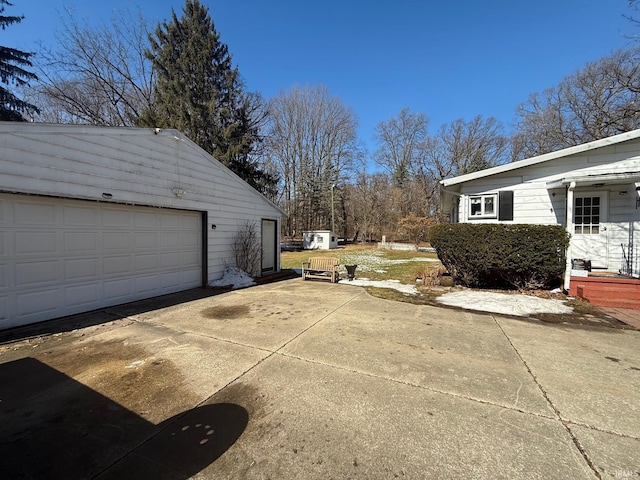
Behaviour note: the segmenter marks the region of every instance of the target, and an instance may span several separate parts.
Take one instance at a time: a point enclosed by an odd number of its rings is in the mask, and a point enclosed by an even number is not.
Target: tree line
[[[197,0],[186,0],[180,16],[173,10],[169,19],[152,28],[142,15],[123,12],[97,27],[79,23],[67,13],[56,44],[39,48],[37,54],[0,46],[0,120],[30,121],[111,126],[140,126],[178,129],[288,213],[281,234],[296,238],[305,229],[330,228],[341,236],[369,240],[386,236],[418,239],[416,227],[447,218],[439,206],[439,180],[471,172],[640,128],[640,50],[636,45],[591,62],[544,91],[533,93],[516,108],[516,122],[510,134],[497,119],[480,115],[470,119],[457,119],[431,132],[428,115],[405,108],[393,117],[379,122],[374,131],[375,151],[367,152],[357,137],[358,115],[324,86],[294,86],[269,99],[247,89],[227,45],[222,41],[207,8]],[[6,0],[0,0],[0,27],[4,29],[23,20],[21,16],[4,15],[5,8],[14,6]]]

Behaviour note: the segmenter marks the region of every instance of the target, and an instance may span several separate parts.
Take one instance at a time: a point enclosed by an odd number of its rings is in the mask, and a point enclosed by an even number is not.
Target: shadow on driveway
[[[117,403],[60,372],[33,358],[25,358],[0,365],[0,449],[2,456],[0,463],[0,477],[16,479],[42,478],[125,478],[148,479],[185,479],[194,475],[217,459],[240,437],[248,424],[248,413],[243,407],[232,403],[216,403],[199,406],[181,413],[155,425]],[[107,474],[99,475],[108,468]]]

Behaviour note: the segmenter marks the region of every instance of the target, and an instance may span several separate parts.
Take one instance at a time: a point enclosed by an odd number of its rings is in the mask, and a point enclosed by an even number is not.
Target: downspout
[[[574,190],[576,186],[576,182],[574,181],[569,184],[566,193],[566,230],[569,235],[572,235],[573,231],[573,219],[574,197]],[[571,267],[572,267],[571,256],[571,240],[566,253],[566,262],[564,280],[564,290],[569,291],[570,287]]]

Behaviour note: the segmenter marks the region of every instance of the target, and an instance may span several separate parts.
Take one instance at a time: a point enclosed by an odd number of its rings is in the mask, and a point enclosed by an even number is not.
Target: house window
[[[600,198],[598,195],[593,197],[575,197],[574,220],[574,234],[600,234],[600,215],[601,211]]]
[[[478,195],[469,197],[470,204],[469,217],[472,218],[496,218],[496,212],[497,194],[491,194],[489,195]]]

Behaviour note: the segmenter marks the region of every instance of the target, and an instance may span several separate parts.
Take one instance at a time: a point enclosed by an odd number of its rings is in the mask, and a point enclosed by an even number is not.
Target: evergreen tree
[[[140,125],[164,128],[176,128],[260,191],[265,192],[274,185],[274,179],[260,170],[254,154],[260,141],[259,130],[265,116],[261,98],[244,92],[243,85],[237,67],[232,66],[232,59],[226,44],[222,43],[206,7],[197,0],[186,0],[182,18],[178,18],[174,10],[170,22],[162,22],[150,38],[150,48],[146,54],[153,63],[157,78],[153,96],[153,105],[142,114],[139,120]]]
[[[30,59],[32,54],[8,47],[0,46],[0,83],[6,85],[22,86],[27,84],[29,80],[37,80],[37,76],[23,68],[32,66]],[[22,100],[6,88],[0,85],[0,120],[5,121],[24,121],[22,113],[38,112],[37,107]],[[2,15],[6,6],[14,6],[6,0],[0,0],[0,27],[3,31],[7,26],[23,21],[24,16],[6,16]]]

